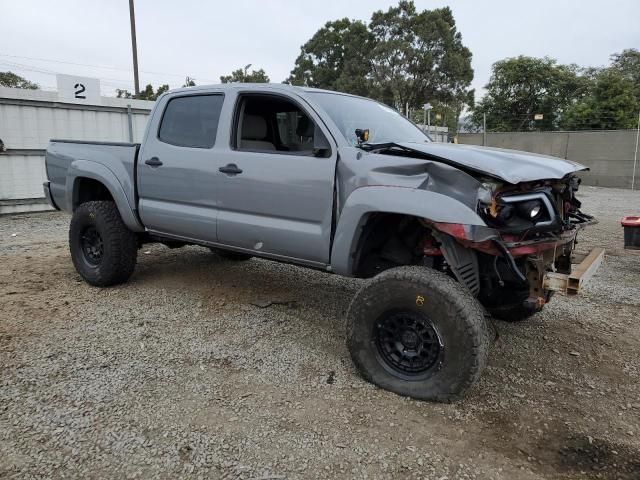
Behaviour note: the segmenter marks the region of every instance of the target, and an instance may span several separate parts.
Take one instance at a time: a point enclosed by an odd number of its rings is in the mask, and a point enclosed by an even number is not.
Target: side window
[[[169,101],[164,111],[158,135],[160,141],[178,146],[198,148],[211,148],[214,144],[221,110],[224,99],[223,95],[191,95],[182,97],[175,97]]]
[[[260,95],[246,95],[240,104],[240,110],[237,116],[237,131],[236,146],[239,150],[279,152],[285,153],[290,152],[299,155],[313,155],[315,125],[308,115],[294,103],[278,96]]]

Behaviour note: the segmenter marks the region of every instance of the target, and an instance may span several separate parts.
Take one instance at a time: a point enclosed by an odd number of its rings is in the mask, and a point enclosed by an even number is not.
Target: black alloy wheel
[[[97,229],[93,226],[89,226],[81,233],[81,246],[84,260],[89,266],[94,267],[101,263],[104,253],[104,245],[101,237]]]
[[[374,336],[379,360],[383,366],[392,373],[408,380],[416,380],[427,377],[440,368],[444,351],[444,346],[441,338],[433,324],[426,316],[416,312],[408,311],[392,311],[384,314],[376,323]]]

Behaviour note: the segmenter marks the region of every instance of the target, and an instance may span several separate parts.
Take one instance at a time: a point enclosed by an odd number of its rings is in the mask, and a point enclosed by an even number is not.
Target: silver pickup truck
[[[432,142],[423,132],[393,109],[369,99],[339,93],[284,85],[231,84],[173,90],[158,99],[141,144],[52,140],[47,150],[45,194],[53,207],[72,213],[69,236],[71,257],[77,271],[89,284],[104,287],[127,281],[134,271],[138,249],[146,242],[160,242],[172,247],[193,244],[207,247],[226,258],[241,261],[253,256],[296,264],[345,276],[368,278],[351,303],[346,317],[347,345],[357,368],[366,379],[381,387],[414,398],[442,401],[459,399],[479,377],[485,365],[491,340],[490,316],[510,321],[521,320],[540,310],[555,291],[576,292],[587,273],[591,274],[602,254],[591,254],[575,274],[573,251],[577,231],[595,220],[582,212],[576,194],[580,181],[575,174],[586,167],[566,160],[515,151]]]

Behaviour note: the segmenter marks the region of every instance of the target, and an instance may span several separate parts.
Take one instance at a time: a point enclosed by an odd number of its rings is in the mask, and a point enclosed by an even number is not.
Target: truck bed
[[[132,211],[136,211],[136,192],[135,181],[136,161],[140,144],[136,143],[81,141],[58,139],[52,139],[46,152],[45,162],[49,183],[48,187],[53,201],[58,208],[69,212],[73,210],[73,196],[69,196],[67,192],[73,192],[73,184],[66,184],[75,181],[74,170],[82,165],[86,167],[87,162],[91,162],[91,168],[82,170],[96,171],[96,179],[105,182],[103,178],[98,178],[101,172],[115,179],[124,192],[127,201]]]

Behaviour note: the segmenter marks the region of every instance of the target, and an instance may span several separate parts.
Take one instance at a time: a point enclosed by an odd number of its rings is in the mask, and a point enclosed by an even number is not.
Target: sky
[[[368,21],[375,10],[386,10],[396,2],[377,0],[330,0],[316,1],[284,0],[235,0],[231,1],[201,0],[136,0],[135,4],[141,89],[148,83],[156,85],[167,83],[173,88],[181,86],[186,75],[193,76],[198,84],[218,83],[220,76],[251,63],[251,69],[264,68],[273,82],[281,82],[288,76],[303,44],[328,21],[346,17]],[[640,48],[640,0],[484,0],[416,0],[415,4],[420,10],[450,6],[464,43],[473,53],[472,65],[475,72],[473,84],[479,99],[490,76],[492,64],[500,59],[521,55],[554,57],[561,63],[575,63],[582,66],[605,66],[612,53],[628,48]],[[0,71],[10,70],[38,83],[45,89],[55,90],[55,72],[101,78],[102,94],[113,95],[115,88],[133,89],[128,0],[0,0]]]

